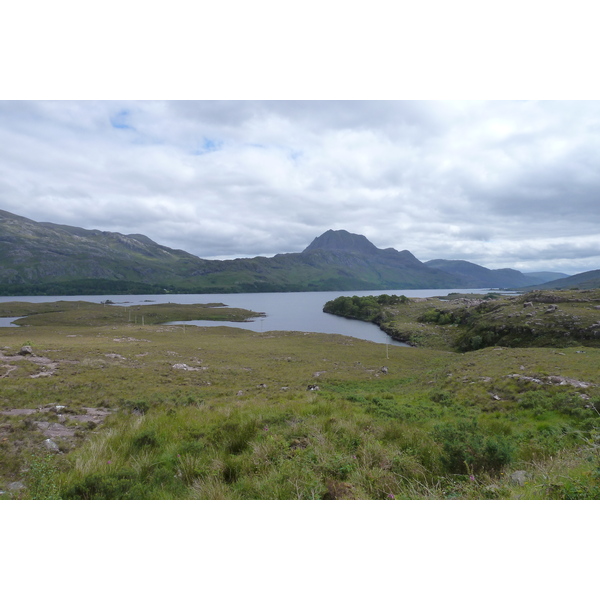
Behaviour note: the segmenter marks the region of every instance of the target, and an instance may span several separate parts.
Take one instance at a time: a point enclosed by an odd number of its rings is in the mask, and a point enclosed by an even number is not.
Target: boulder
[[[25,345],[19,350],[18,354],[23,356],[32,355],[34,354],[31,346],[29,345]]]
[[[510,483],[515,485],[524,486],[526,481],[528,478],[528,473],[523,470],[512,472],[509,477]]]
[[[44,445],[46,449],[52,452],[60,452],[60,450],[58,446],[54,441],[49,438],[45,440],[44,441]]]

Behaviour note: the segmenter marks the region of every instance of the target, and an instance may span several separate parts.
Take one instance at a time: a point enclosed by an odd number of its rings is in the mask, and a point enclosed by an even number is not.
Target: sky
[[[302,251],[315,237],[332,228],[364,235],[379,248],[407,249],[422,261],[439,258],[467,260],[491,268],[511,267],[526,271],[553,270],[570,274],[600,268],[600,102],[594,101],[80,101],[33,101],[0,101],[0,208],[35,220],[124,233],[142,233],[161,244],[205,258],[234,258]]]

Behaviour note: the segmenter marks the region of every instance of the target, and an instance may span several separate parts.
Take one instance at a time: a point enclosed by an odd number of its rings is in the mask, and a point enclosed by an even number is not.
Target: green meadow
[[[155,305],[128,307],[77,302],[0,304],[0,316],[23,316],[18,327],[0,328],[0,489],[5,499],[600,499],[600,395],[599,352],[593,334],[564,336],[565,331],[591,331],[599,316],[591,296],[584,302],[564,302],[547,314],[543,302],[523,310],[521,300],[497,308],[494,297],[484,306],[438,300],[377,303],[377,312],[353,316],[368,319],[408,336],[415,347],[388,346],[337,335],[290,332],[255,333],[228,326],[200,327],[164,324],[173,321],[197,319],[244,320],[258,315],[217,305]],[[553,314],[561,317],[554,337],[544,328],[543,344],[524,329],[527,320],[539,322]]]

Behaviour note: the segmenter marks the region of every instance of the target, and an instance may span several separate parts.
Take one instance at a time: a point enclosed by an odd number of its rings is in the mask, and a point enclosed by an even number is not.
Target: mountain
[[[309,246],[303,252],[309,252],[317,250],[337,251],[350,252],[375,255],[379,250],[376,246],[369,241],[364,235],[354,234],[348,232],[344,230],[329,230],[313,240]]]
[[[524,272],[523,274],[529,277],[537,279],[537,283],[542,284],[559,279],[569,277],[569,275],[564,273],[554,272]]]
[[[207,262],[183,251],[162,246],[142,235],[127,235],[49,223],[40,223],[0,210],[0,283],[17,285],[67,282],[80,279],[143,282],[167,282],[174,278],[188,276],[191,270],[201,268]]]
[[[275,291],[435,288],[461,286],[461,281],[447,273],[426,267],[408,251],[380,250],[363,236],[341,231],[329,231],[317,238],[301,253],[281,254],[271,258],[260,257],[222,261],[202,259],[185,252],[159,245],[142,234],[127,235],[49,223],[40,223],[0,210],[0,292],[4,294],[49,293],[161,292],[165,290],[203,293]]]
[[[430,261],[424,264],[407,250],[379,249],[364,236],[341,230],[329,230],[311,242],[303,252],[280,254],[270,258],[262,257],[228,260],[205,260],[183,251],[162,246],[141,234],[127,235],[49,223],[41,223],[0,210],[0,295],[53,294],[158,293],[164,292],[199,293],[378,290],[507,287],[527,284],[528,280],[522,273],[508,269],[494,271],[463,261]]]
[[[558,279],[539,285],[531,286],[523,289],[527,290],[539,289],[544,290],[560,290],[579,289],[583,290],[600,288],[600,270],[591,270],[593,271],[584,272],[579,274]]]
[[[399,251],[392,248],[378,249],[364,236],[350,233],[344,230],[336,231],[330,230],[316,238],[299,256],[299,259],[313,265],[327,266],[331,273],[330,289],[404,289],[461,287],[463,280],[436,269],[429,268],[407,250]],[[348,287],[336,287],[343,281]],[[299,255],[285,255],[297,257]]]
[[[465,278],[468,284],[466,287],[516,288],[538,284],[550,280],[539,276],[528,275],[513,269],[498,269],[492,270],[470,262],[462,260],[452,260],[436,259],[425,262],[427,266],[441,270]]]

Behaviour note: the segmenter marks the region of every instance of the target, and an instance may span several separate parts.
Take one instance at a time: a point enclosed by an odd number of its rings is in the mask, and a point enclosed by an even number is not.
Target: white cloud
[[[461,258],[495,268],[515,266],[523,270],[556,269],[576,272],[600,267],[598,235],[600,184],[600,102],[132,102],[0,102],[0,207],[39,221],[57,222],[89,228],[146,234],[157,242],[208,258],[265,255],[303,250],[317,234],[340,228],[365,235],[378,246],[410,250],[420,259]]]

